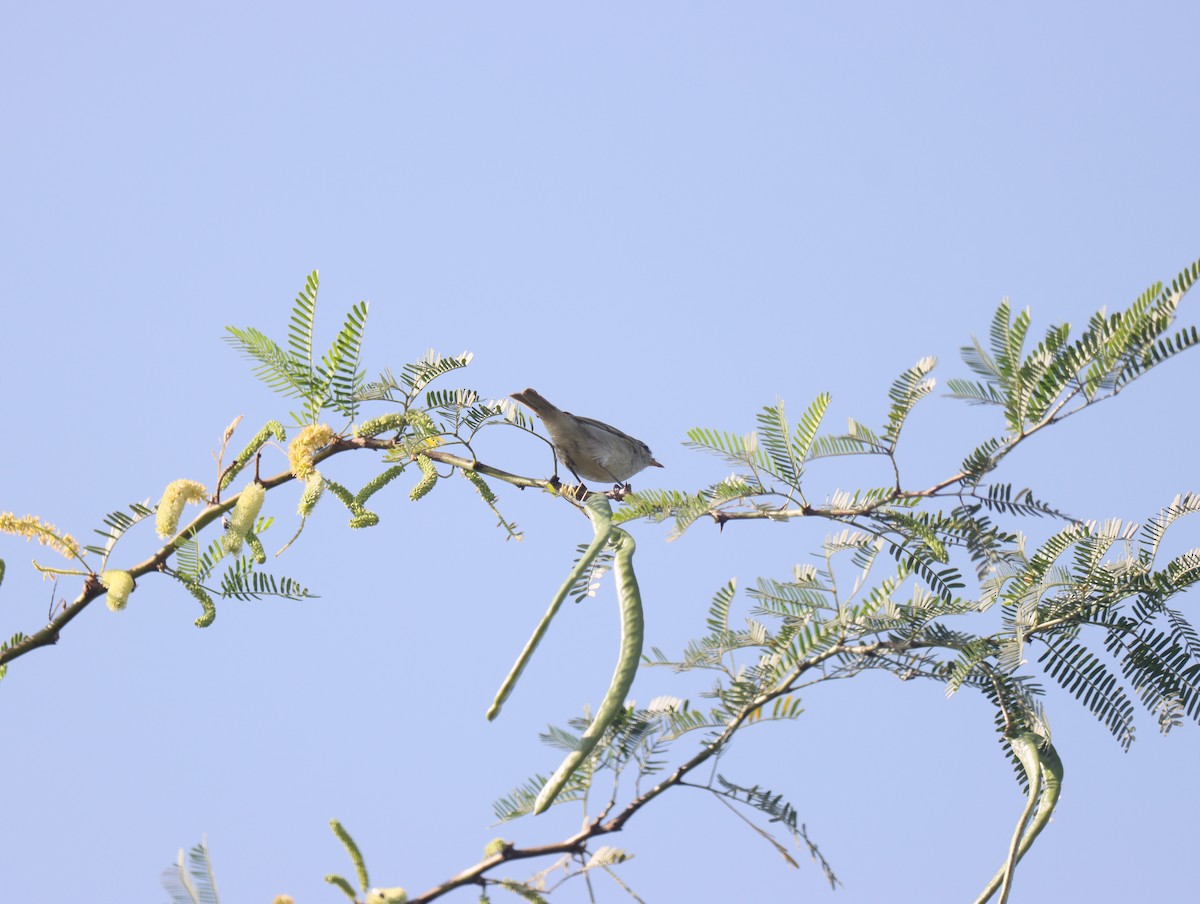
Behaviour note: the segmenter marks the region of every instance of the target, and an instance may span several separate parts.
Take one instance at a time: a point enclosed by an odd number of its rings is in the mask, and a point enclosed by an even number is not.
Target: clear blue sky
[[[0,209],[7,441],[0,446],[0,510],[37,513],[81,538],[110,510],[157,494],[177,476],[212,482],[211,452],[235,414],[251,429],[286,411],[221,339],[226,323],[283,333],[291,301],[309,269],[320,268],[325,327],[359,298],[372,301],[367,364],[397,367],[429,348],[477,354],[465,382],[491,397],[532,385],[569,409],[607,420],[648,441],[667,468],[642,480],[692,489],[724,476],[724,466],[679,446],[692,425],[747,431],[758,408],[781,395],[797,410],[821,390],[834,393],[830,425],[882,419],[887,382],[922,355],[939,355],[941,380],[962,372],[956,352],[1004,296],[1033,309],[1035,328],[1119,306],[1197,257],[1197,10],[1193,4],[414,4],[10,4],[0,58],[4,198]],[[401,487],[380,500],[377,529],[352,533],[330,505],[278,566],[322,595],[309,603],[224,603],[211,629],[195,630],[196,604],[167,581],[144,580],[123,615],[93,605],[49,648],[17,661],[0,687],[4,800],[0,831],[0,897],[7,901],[161,902],[159,871],[207,832],[225,901],[263,902],[286,890],[303,904],[341,899],[321,876],[350,869],[326,822],[339,817],[362,844],[376,882],[423,890],[473,862],[497,833],[529,845],[558,839],[578,825],[573,809],[492,829],[490,801],[558,760],[536,734],[597,702],[611,675],[616,620],[610,595],[565,609],[499,722],[485,723],[484,708],[588,531],[571,512],[543,496],[502,489],[503,509],[527,531],[523,543],[505,543],[487,511],[458,486],[411,505]],[[645,900],[969,901],[996,867],[1022,803],[981,701],[879,677],[812,694],[804,720],[751,731],[721,765],[726,774],[786,792],[846,884],[835,896],[808,863],[796,874],[716,802],[679,792],[637,818],[616,842],[638,855],[621,873]],[[1021,868],[1015,901],[1181,900],[1196,891],[1192,871],[1200,732],[1186,726],[1164,741],[1147,719],[1128,755],[1061,691],[1047,701],[1068,783],[1055,820]],[[1013,459],[1007,478],[1041,487],[1079,515],[1141,519],[1196,483],[1193,405],[1200,360],[1189,356]],[[672,650],[701,629],[709,595],[729,577],[783,576],[814,549],[821,531],[754,525],[664,543],[665,530],[638,528],[650,643]],[[937,397],[911,422],[913,475],[940,476],[997,426],[982,413]],[[41,626],[53,591],[26,567],[33,548],[1,540],[0,634]],[[536,476],[548,469],[540,446],[497,435],[484,460]],[[634,688],[639,701],[677,689],[669,673],[645,672]],[[291,533],[294,492],[269,496],[279,539]],[[127,543],[127,565],[154,548],[147,529]],[[353,485],[369,466],[338,462],[337,474]],[[602,901],[627,899],[602,882]]]

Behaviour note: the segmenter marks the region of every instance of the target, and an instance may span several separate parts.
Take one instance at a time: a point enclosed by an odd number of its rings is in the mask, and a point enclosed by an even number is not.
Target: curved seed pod
[[[622,618],[622,633],[620,655],[610,686],[591,723],[580,739],[578,747],[567,755],[560,766],[543,787],[534,803],[533,814],[540,814],[550,806],[566,784],[570,777],[592,751],[605,731],[625,708],[625,700],[632,686],[642,653],[644,630],[643,614],[640,593],[632,565],[635,544],[632,537],[622,529],[612,529],[615,552],[614,569]]]
[[[976,900],[976,904],[989,900],[1002,885],[1011,886],[1012,871],[1050,819],[1060,796],[1063,774],[1063,764],[1053,746],[1036,733],[1028,731],[1009,739],[1029,781],[1029,800],[1023,813],[1011,846],[1006,864],[999,870]],[[1007,899],[1007,889],[1000,898]],[[1030,815],[1036,802],[1036,811]]]
[[[607,498],[599,494],[594,494],[585,501],[585,510],[592,522],[595,533],[594,539],[560,588],[499,690],[486,716],[489,721],[494,720],[515,686],[517,681],[548,628],[549,624],[571,589],[603,549],[613,531],[611,506]]]

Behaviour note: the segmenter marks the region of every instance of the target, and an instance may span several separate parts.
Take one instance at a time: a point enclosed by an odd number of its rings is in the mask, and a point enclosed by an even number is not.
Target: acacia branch
[[[611,819],[595,818],[576,833],[556,843],[523,848],[507,845],[498,853],[486,858],[417,896],[408,898],[410,904],[433,901],[453,890],[469,884],[485,885],[485,874],[509,862],[546,856],[583,853],[591,840],[623,830],[628,822],[645,806],[672,788],[686,786],[685,777],[722,751],[736,733],[754,713],[777,698],[792,692],[797,683],[805,674],[833,657],[848,654],[865,657],[929,646],[929,642],[884,640],[866,644],[851,645],[840,642],[800,663],[770,691],[758,695],[743,707],[718,736],[652,788],[634,798]]]
[[[778,509],[728,510],[717,508],[708,513],[720,527],[730,521],[761,520],[785,521],[806,517],[821,517],[833,520],[843,520],[868,515],[899,500],[931,499],[939,496],[952,487],[962,488],[980,476],[964,470],[919,490],[903,490],[897,473],[897,488],[878,499],[857,507],[843,508],[813,506],[808,504],[793,508]],[[1066,396],[1041,421],[1009,439],[991,458],[990,472],[1020,444],[1037,433],[1099,402],[1115,397],[1116,392],[1089,400],[1067,412],[1061,409],[1079,394],[1077,389]]]
[[[0,667],[37,649],[57,644],[63,629],[92,603],[107,592],[93,572],[84,578],[84,586],[74,600],[62,608],[45,626],[4,650],[0,650]],[[207,506],[170,540],[144,561],[126,570],[136,579],[148,574],[161,572],[184,540],[192,537],[233,508],[241,494],[239,493]],[[528,478],[447,452],[434,449],[419,453],[437,461],[494,478],[521,488],[532,487],[555,490],[557,486],[551,480]],[[401,441],[346,437],[338,439],[312,458],[315,464],[344,452],[367,449],[385,451],[399,447]],[[283,471],[273,476],[259,479],[259,483],[269,491],[297,479],[290,471]]]

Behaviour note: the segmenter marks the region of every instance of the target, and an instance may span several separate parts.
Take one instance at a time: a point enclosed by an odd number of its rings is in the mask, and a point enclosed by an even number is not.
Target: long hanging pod
[[[976,900],[976,904],[985,904],[998,889],[1002,893],[996,904],[1004,904],[1008,900],[1013,872],[1017,863],[1024,855],[1050,819],[1060,796],[1063,776],[1063,765],[1053,746],[1035,733],[1027,731],[1009,739],[1030,783],[1028,801],[1014,835],[1007,860]]]
[[[594,539],[562,585],[498,691],[486,715],[489,721],[494,720],[515,686],[516,682],[531,658],[533,653],[545,634],[551,621],[572,587],[591,565],[607,543],[613,531],[611,507],[607,498],[599,494],[594,494],[585,501],[585,510],[593,525],[595,533]]]
[[[622,529],[611,529],[615,552],[614,568],[622,620],[622,633],[619,659],[609,688],[588,728],[581,737],[577,748],[568,753],[560,766],[543,787],[534,803],[533,814],[539,814],[545,811],[563,789],[570,777],[592,751],[605,731],[625,708],[626,698],[632,686],[643,649],[644,623],[640,593],[632,565],[635,544],[632,537]]]

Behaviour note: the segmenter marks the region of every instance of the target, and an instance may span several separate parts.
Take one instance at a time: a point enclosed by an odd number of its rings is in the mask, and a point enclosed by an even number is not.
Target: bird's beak
[[[649,461],[650,466],[658,467],[661,468],[666,467],[652,458],[650,462]]]

